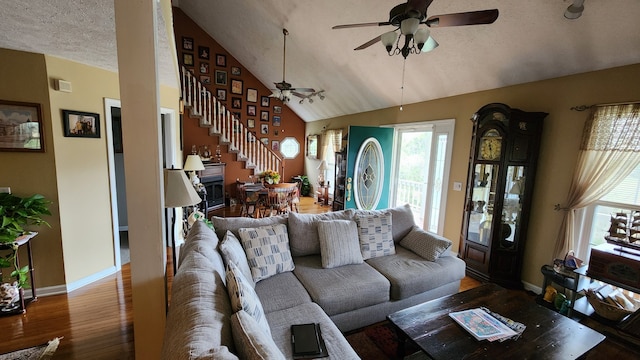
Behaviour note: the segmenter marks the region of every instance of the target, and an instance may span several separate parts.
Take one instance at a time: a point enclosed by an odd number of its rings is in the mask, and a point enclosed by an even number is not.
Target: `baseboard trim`
[[[536,294],[541,294],[542,292],[542,291],[541,287],[534,285],[530,283],[526,282],[523,281],[524,289],[532,292]]]
[[[113,266],[104,270],[69,284],[63,285],[59,285],[44,287],[37,287],[37,293],[38,297],[50,296],[63,294],[67,294],[73,291],[100,280],[108,276],[115,274],[117,270],[115,266]],[[25,289],[25,297],[32,297],[32,289]]]

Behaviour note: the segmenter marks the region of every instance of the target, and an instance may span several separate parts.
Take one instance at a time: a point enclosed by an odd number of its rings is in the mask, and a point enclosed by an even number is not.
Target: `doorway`
[[[392,189],[393,206],[410,204],[414,217],[415,223],[422,226],[425,230],[442,235],[444,224],[447,193],[455,121],[454,119],[405,124],[395,126],[394,173]]]
[[[121,105],[120,100],[104,98],[105,112],[105,132],[107,143],[107,152],[109,171],[112,222],[114,242],[114,259],[116,271],[120,271],[123,263],[127,262],[128,237],[127,232],[128,228],[127,217],[126,195],[124,165],[124,154],[126,150],[122,145],[121,132],[121,122],[127,120],[121,118],[120,114]],[[161,108],[161,124],[162,164],[164,168],[178,167],[177,160],[177,118],[174,109]],[[170,224],[172,220],[170,211],[164,211],[165,224]],[[165,234],[166,238],[170,234]]]

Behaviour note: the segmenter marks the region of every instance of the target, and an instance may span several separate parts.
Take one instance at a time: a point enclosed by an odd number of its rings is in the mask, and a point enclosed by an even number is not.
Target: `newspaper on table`
[[[486,340],[493,342],[497,340],[501,342],[510,339],[517,340],[527,326],[500,315],[492,312],[486,308],[483,307],[451,313],[448,315],[479,341]]]

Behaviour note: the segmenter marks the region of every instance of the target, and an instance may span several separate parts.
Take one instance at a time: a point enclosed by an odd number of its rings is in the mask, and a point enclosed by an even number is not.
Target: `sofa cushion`
[[[250,283],[255,288],[255,284],[252,279],[251,269],[250,269],[244,249],[236,236],[230,231],[228,229],[219,247],[221,253],[226,264],[227,263],[232,262],[242,273],[247,280],[251,280]]]
[[[328,269],[322,267],[320,256],[316,255],[295,258],[296,266],[294,273],[309,293],[314,302],[318,303],[329,316],[384,302],[389,300],[390,283],[384,276],[366,263],[344,266]]]
[[[397,207],[381,210],[355,210],[355,215],[362,214],[378,214],[382,212],[390,212],[392,216],[392,234],[394,242],[397,243],[408,234],[415,223],[414,217],[409,204],[405,204]]]
[[[285,272],[260,281],[256,285],[255,290],[261,301],[265,313],[289,308],[312,301],[307,291],[292,272]]]
[[[424,258],[430,261],[434,261],[440,257],[452,245],[451,241],[437,234],[425,231],[419,227],[414,225],[410,233],[408,234],[401,240],[400,245],[410,250]]]
[[[211,220],[217,235],[221,240],[223,238],[227,230],[232,231],[235,235],[239,237],[238,229],[243,228],[251,228],[279,224],[287,224],[287,214],[261,218],[235,217],[230,217],[226,218],[222,217],[212,216]]]
[[[284,355],[277,347],[270,334],[265,333],[258,324],[253,317],[241,309],[231,317],[231,323],[234,340],[237,351],[242,359],[257,360],[285,359]]]
[[[465,262],[453,256],[442,256],[435,261],[429,261],[406,249],[401,246],[397,246],[395,255],[386,256],[367,260],[366,263],[373,267],[388,279],[391,284],[391,298],[395,300],[408,298],[413,295],[427,291],[452,282],[458,281],[465,277]]]
[[[295,268],[289,247],[289,239],[286,225],[282,224],[271,225],[254,228],[241,228],[238,230],[243,248],[244,247],[254,283],[279,273],[291,271]]]
[[[225,272],[222,258],[215,248],[218,242],[215,233],[202,222],[196,222],[189,233],[181,253],[181,264],[173,280],[171,302],[167,316],[162,353],[162,359],[187,359],[210,359],[212,354],[221,354],[225,346],[233,350],[234,346],[229,319],[233,312],[225,285]]]
[[[270,335],[270,329],[266,319],[262,305],[259,298],[249,283],[249,280],[245,279],[243,275],[233,263],[229,263],[227,266],[227,272],[226,276],[227,282],[227,290],[232,306],[233,311],[236,312],[243,310],[253,317],[263,330],[266,333]]]
[[[358,234],[362,256],[364,260],[377,257],[391,255],[395,253],[395,245],[392,236],[392,216],[390,212],[383,211],[377,214],[356,214],[355,218],[358,229]]]
[[[267,314],[268,319],[272,329],[272,336],[277,346],[287,358],[291,358],[293,353],[291,341],[291,325],[296,324],[315,323],[319,323],[322,336],[325,342],[329,357],[326,359],[350,360],[359,358],[344,336],[336,326],[317,304],[313,303],[306,303],[295,307]]]
[[[293,212],[289,212],[288,223],[288,227],[291,251],[293,256],[319,255],[321,253],[317,227],[317,222],[323,220],[332,220],[336,219],[343,220],[348,220],[353,218],[353,210],[349,209],[340,211],[317,214],[300,214]]]
[[[356,223],[350,220],[333,220],[329,221],[318,221],[318,232],[321,251],[322,266],[325,268],[331,268],[346,265],[363,263],[363,258],[360,249],[360,245],[358,239],[358,233]]]

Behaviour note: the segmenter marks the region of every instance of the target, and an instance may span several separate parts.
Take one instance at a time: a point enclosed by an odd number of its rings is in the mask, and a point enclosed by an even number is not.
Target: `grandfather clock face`
[[[478,159],[483,160],[499,160],[502,152],[502,138],[497,130],[491,129],[484,133],[480,139],[478,153]]]

